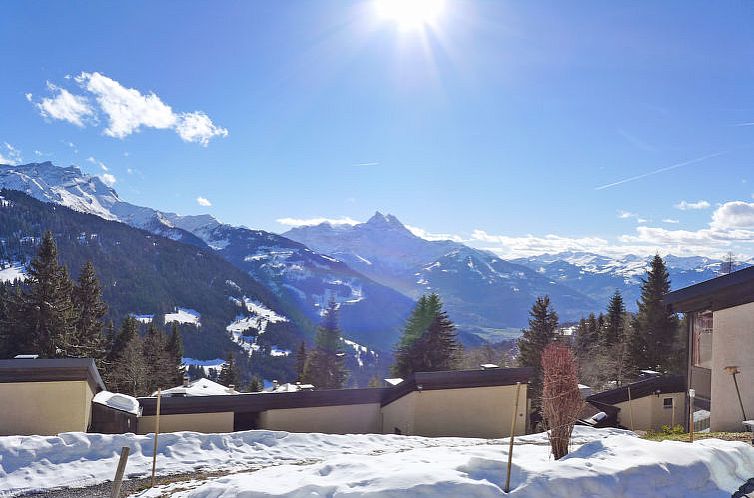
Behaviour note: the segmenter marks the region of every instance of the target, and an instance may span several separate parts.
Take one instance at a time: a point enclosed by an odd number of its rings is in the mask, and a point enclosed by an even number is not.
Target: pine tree
[[[347,376],[347,372],[345,368],[345,357],[341,347],[341,335],[338,325],[337,304],[332,300],[326,308],[322,324],[317,329],[314,348],[308,355],[304,373],[305,382],[312,384],[319,389],[338,389],[342,388]]]
[[[391,371],[392,375],[404,378],[416,371],[420,362],[416,357],[418,349],[414,347],[416,342],[420,339],[437,317],[443,313],[441,300],[435,292],[421,297],[408,319],[400,340],[395,350],[395,359]]]
[[[455,326],[448,318],[444,311],[436,315],[434,320],[427,329],[411,346],[412,368],[414,372],[446,371],[455,369],[459,362],[460,345],[456,342]]]
[[[183,381],[184,372],[183,359],[183,342],[177,324],[173,322],[170,336],[168,340],[167,349],[168,354],[174,374],[172,385],[180,385]]]
[[[617,289],[612,296],[609,303],[602,331],[602,340],[605,345],[609,347],[622,343],[625,339],[626,311],[623,299],[620,292]]]
[[[263,389],[263,382],[257,375],[253,375],[250,380],[247,388],[247,392],[261,392]]]
[[[73,355],[81,357],[94,358],[99,368],[103,370],[106,353],[106,346],[103,334],[103,319],[107,312],[107,306],[102,299],[100,284],[97,278],[93,264],[89,260],[81,270],[78,281],[73,289],[72,300],[74,311],[74,332],[75,348],[72,352]]]
[[[168,342],[164,333],[153,324],[150,324],[143,341],[143,355],[146,368],[146,391],[153,392],[160,388],[169,388],[175,386],[177,368],[168,349]]]
[[[74,345],[73,336],[73,305],[71,299],[72,284],[68,275],[67,269],[59,264],[56,244],[51,233],[47,231],[44,235],[38,253],[29,266],[26,288],[21,294],[14,325],[18,327],[16,351],[29,353],[33,352],[43,357],[64,357],[73,352],[68,350]]]
[[[530,383],[531,398],[535,407],[539,407],[541,402],[542,380],[541,355],[546,346],[555,340],[558,324],[558,316],[551,306],[549,296],[545,295],[537,298],[530,311],[529,326],[522,331],[522,335],[518,341],[519,354],[518,359],[520,366],[534,368],[534,374]]]
[[[633,322],[633,332],[629,346],[629,352],[632,365],[635,369],[649,369],[665,372],[669,371],[677,361],[674,357],[678,352],[674,344],[678,327],[678,319],[676,315],[669,314],[662,302],[663,296],[670,291],[670,279],[663,260],[659,255],[655,255],[651,263],[646,278],[642,279],[641,295],[638,303],[638,312]]]
[[[107,358],[111,366],[108,373],[108,385],[111,390],[135,396],[150,395],[148,383],[148,369],[144,357],[144,351],[142,342],[138,332],[138,322],[132,317],[127,317],[124,321],[120,331],[115,339],[113,348]]]
[[[307,357],[306,344],[302,340],[296,354],[296,381],[301,382],[303,381],[305,370]]]
[[[227,387],[239,387],[239,374],[234,355],[229,352],[226,357],[226,361],[222,366],[219,374],[217,378],[217,382]]]

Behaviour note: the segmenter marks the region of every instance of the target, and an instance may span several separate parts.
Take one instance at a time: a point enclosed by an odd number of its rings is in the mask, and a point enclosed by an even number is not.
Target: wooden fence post
[[[116,472],[111,491],[111,498],[119,498],[122,481],[125,469],[130,451],[130,447],[124,446],[122,448]]]
[[[154,441],[153,457],[152,468],[151,483],[151,487],[155,487],[156,465],[156,461],[158,446],[159,427],[160,417],[161,388],[158,388],[157,393],[156,416],[155,424]]]
[[[517,381],[516,386],[516,393],[510,433],[509,444],[509,450],[507,468],[507,476],[504,490],[507,494],[510,490],[510,484],[512,461],[512,457],[514,442],[515,430],[518,413],[519,398],[521,383]]]
[[[634,420],[632,406],[632,402],[631,389],[629,385],[627,388],[628,394],[629,412],[630,418],[631,430],[634,431],[635,429],[634,424]]]

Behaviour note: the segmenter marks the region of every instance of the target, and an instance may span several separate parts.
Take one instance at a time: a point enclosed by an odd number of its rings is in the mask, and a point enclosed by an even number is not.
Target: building
[[[105,389],[104,385],[93,360],[81,358],[61,359],[24,359],[0,360],[0,435],[54,435],[62,432],[79,431],[87,431],[90,427],[92,407],[92,401],[96,394]]]
[[[496,368],[492,369],[417,373],[394,386],[378,388],[256,393],[199,397],[170,397],[161,400],[160,429],[166,431],[227,432],[241,430],[260,429],[341,434],[356,433],[384,433],[429,436],[453,436],[495,438],[509,435],[518,390],[516,434],[525,434],[528,428],[528,382],[533,372],[528,368]],[[156,418],[156,397],[138,398],[143,411],[137,428],[140,434],[154,431]]]
[[[586,401],[590,406],[591,412],[590,417],[594,416],[596,412],[604,412],[605,418],[598,417],[600,424],[589,424],[597,427],[608,426],[624,427],[633,430],[647,431],[651,430],[658,431],[664,426],[684,425],[686,420],[686,379],[681,376],[666,376],[658,374],[620,387],[587,396]]]
[[[754,267],[750,267],[669,293],[664,300],[669,312],[686,314],[688,345],[688,363],[687,384],[695,393],[693,404],[694,418],[697,429],[709,427],[713,431],[743,431],[742,421],[754,417]]]
[[[234,394],[239,394],[233,387],[226,387],[218,383],[212,381],[206,378],[200,378],[191,382],[186,376],[182,385],[167,389],[161,390],[161,396],[166,397],[182,397],[205,396],[212,396]],[[156,392],[151,395],[156,396]]]

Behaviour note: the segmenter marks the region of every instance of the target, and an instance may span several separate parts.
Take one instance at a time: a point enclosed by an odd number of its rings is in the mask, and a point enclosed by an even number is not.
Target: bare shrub
[[[574,425],[583,407],[583,401],[578,388],[578,365],[576,359],[567,346],[559,343],[551,343],[544,350],[541,357],[543,376],[543,384],[542,405],[544,422],[547,429],[551,447],[555,459],[560,459],[568,453],[568,448]]]

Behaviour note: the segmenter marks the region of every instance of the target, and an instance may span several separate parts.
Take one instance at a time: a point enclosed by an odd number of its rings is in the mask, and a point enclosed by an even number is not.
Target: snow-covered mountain
[[[348,337],[375,348],[388,349],[392,347],[402,324],[413,304],[413,300],[398,292],[373,281],[332,257],[316,253],[303,245],[276,234],[223,224],[210,215],[182,216],[132,204],[121,200],[115,190],[107,186],[97,177],[84,174],[75,166],[64,168],[46,162],[13,166],[0,164],[0,187],[21,191],[41,201],[63,205],[77,211],[116,221],[185,243],[212,248],[227,260],[245,271],[286,301],[294,302],[302,318],[317,323],[320,312],[331,298],[341,304],[341,324]]]
[[[563,252],[554,254],[547,254],[517,259],[513,262],[526,266],[551,279],[574,289],[593,298],[605,306],[611,294],[617,289],[623,294],[628,309],[635,310],[640,291],[641,280],[647,271],[651,257],[628,255],[613,257],[584,252]],[[663,256],[670,277],[672,288],[677,289],[719,276],[722,261],[698,256],[677,256],[669,254]],[[737,268],[750,266],[750,262],[739,262]]]
[[[336,257],[370,278],[397,289],[414,298],[426,292],[435,291],[442,296],[451,317],[462,330],[486,336],[496,329],[523,327],[527,323],[528,311],[536,296],[549,294],[563,319],[576,319],[587,310],[597,309],[600,305],[591,298],[563,285],[525,266],[503,260],[490,253],[450,241],[428,241],[413,234],[394,216],[377,213],[365,223],[349,226],[334,226],[328,223],[294,228],[283,234],[319,252]]]

